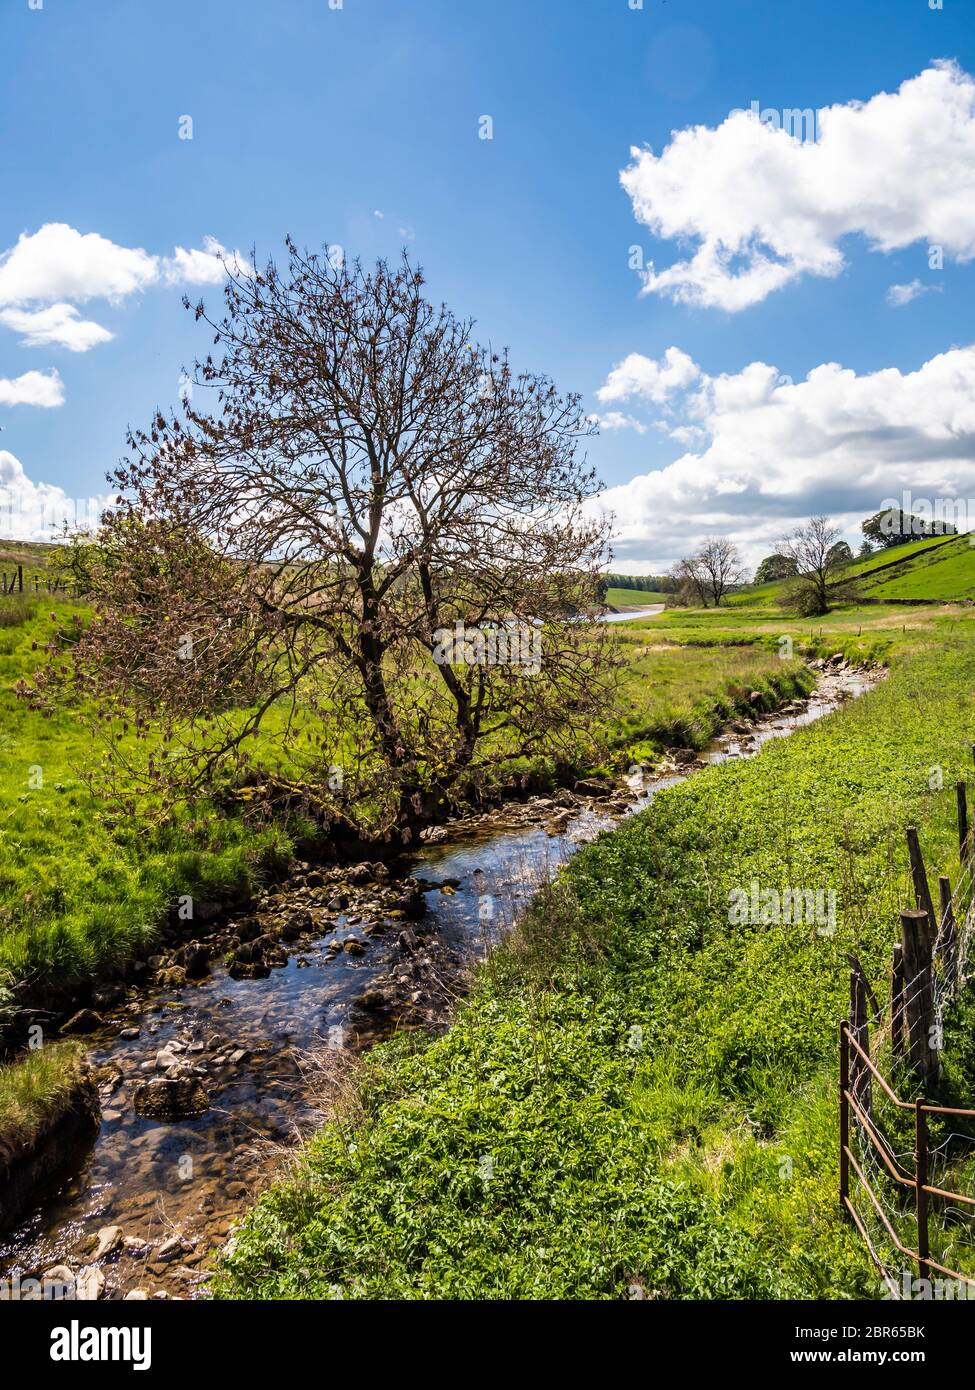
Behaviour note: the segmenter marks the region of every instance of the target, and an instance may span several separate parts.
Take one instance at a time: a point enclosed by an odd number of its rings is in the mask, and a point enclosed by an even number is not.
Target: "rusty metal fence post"
[[[845,1020],[840,1023],[839,1037],[840,1065],[839,1098],[840,1102],[840,1202],[843,1217],[848,1220],[847,1202],[849,1198],[849,1110],[848,1097],[850,1073],[850,1050],[847,1032],[848,1025]]]
[[[926,1189],[928,1182],[928,1142],[926,1118],[923,1099],[919,1098],[915,1101],[915,1181],[917,1228],[917,1258],[919,1279],[928,1279],[930,1274],[928,1260],[930,1252],[929,1245],[928,1196]]]

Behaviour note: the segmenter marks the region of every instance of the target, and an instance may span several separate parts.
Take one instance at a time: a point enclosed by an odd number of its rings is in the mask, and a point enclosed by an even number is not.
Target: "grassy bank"
[[[68,999],[91,980],[111,974],[152,943],[167,904],[180,894],[191,894],[198,903],[255,883],[269,865],[287,859],[292,847],[285,826],[250,825],[207,808],[160,824],[149,804],[137,823],[93,799],[85,778],[101,750],[93,749],[88,731],[70,709],[46,719],[19,700],[14,692],[18,680],[30,675],[52,635],[76,610],[60,602],[52,618],[51,601],[0,600],[0,960],[0,1025],[3,1021],[4,987],[26,982],[34,999]]]
[[[684,1298],[876,1297],[878,1285],[861,1243],[837,1217],[836,1021],[846,1009],[849,951],[855,951],[882,992],[899,907],[910,899],[902,829],[918,823],[932,872],[954,872],[954,779],[970,773],[975,716],[975,637],[971,621],[950,618],[904,634],[892,676],[862,701],[743,762],[717,766],[658,796],[649,810],[579,854],[505,947],[485,966],[449,1034],[416,1052],[403,1042],[379,1049],[367,1062],[361,1085],[305,1151],[293,1175],[266,1193],[239,1232],[216,1286],[224,1296],[279,1297]],[[838,908],[832,935],[808,926],[738,926],[729,921],[729,894],[755,880],[768,887],[833,890]],[[932,768],[941,768],[944,790],[933,791]]]
[[[29,1052],[18,1065],[0,1068],[0,1172],[10,1159],[31,1145],[64,1111],[75,1099],[82,1076],[82,1047],[74,1040],[63,1040]]]
[[[604,731],[616,766],[655,758],[666,749],[677,747],[703,748],[726,722],[749,711],[771,710],[782,702],[805,694],[815,685],[814,673],[798,657],[782,661],[773,646],[740,641],[734,633],[714,637],[706,643],[681,642],[686,630],[657,629],[658,618],[637,624],[626,624],[617,635],[626,656],[618,706]]]

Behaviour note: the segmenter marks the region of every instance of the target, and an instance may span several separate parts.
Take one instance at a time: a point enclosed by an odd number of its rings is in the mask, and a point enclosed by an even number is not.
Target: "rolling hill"
[[[844,571],[844,577],[857,579],[860,589],[859,602],[940,603],[975,598],[975,536],[964,535],[928,538],[877,552],[865,559],[856,561]],[[786,581],[776,582],[745,588],[726,599],[728,607],[776,606],[783,600]]]

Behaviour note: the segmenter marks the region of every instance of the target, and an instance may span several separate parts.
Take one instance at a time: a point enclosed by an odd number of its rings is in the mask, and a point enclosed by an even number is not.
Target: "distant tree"
[[[826,516],[821,515],[794,529],[782,544],[781,553],[795,562],[795,574],[789,584],[787,599],[790,605],[805,616],[822,615],[829,611],[831,601],[850,601],[857,592],[853,583],[840,584],[840,578],[844,565],[838,545],[841,533]]]
[[[846,541],[841,540],[832,547],[830,553],[830,558],[836,568],[842,568],[852,563],[854,558],[852,550]]]
[[[881,548],[888,548],[915,540],[941,535],[957,534],[957,526],[945,520],[927,520],[893,507],[878,512],[863,522],[861,528],[864,535]]]
[[[869,558],[874,552],[874,548],[869,539],[865,537],[860,546],[858,553],[858,558],[863,559]]]
[[[710,537],[705,540],[698,557],[707,590],[715,606],[719,605],[730,589],[743,582],[746,573],[739,550],[731,540],[721,537]]]
[[[759,585],[792,577],[796,573],[795,562],[789,557],[776,552],[762,560],[755,573],[754,584]]]
[[[737,546],[726,537],[707,537],[699,551],[678,561],[671,571],[685,602],[698,604],[705,607],[718,606],[731,588],[743,581],[745,573]]]
[[[675,597],[680,605],[709,607],[709,594],[704,573],[698,555],[691,555],[680,559],[673,564],[669,576],[673,584]]]

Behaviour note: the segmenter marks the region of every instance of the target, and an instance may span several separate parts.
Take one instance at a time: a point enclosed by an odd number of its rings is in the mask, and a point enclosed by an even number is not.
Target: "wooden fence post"
[[[17,569],[18,592],[23,593],[23,568],[22,564],[18,564]]]
[[[967,800],[967,788],[964,780],[959,780],[956,785],[957,819],[960,862],[964,866],[970,856],[971,844],[968,821]]]
[[[850,977],[850,1025],[852,1038],[868,1056],[870,1051],[866,980],[861,968],[853,967]],[[872,1085],[869,1071],[862,1057],[854,1047],[851,1051],[850,1064],[850,1092],[861,1109],[869,1116],[872,1111]]]
[[[909,1052],[911,1064],[926,1084],[934,1085],[937,1081],[939,1061],[937,1049],[930,1047],[934,1022],[934,1000],[931,963],[932,935],[929,926],[929,920],[925,912],[917,910],[900,912],[902,940],[904,987],[909,1034]]]
[[[920,847],[916,828],[908,826],[906,833],[917,909],[927,914],[929,923],[934,924],[936,920],[922,854]],[[967,837],[967,811],[966,813],[966,839]],[[958,784],[963,788],[965,784]]]

